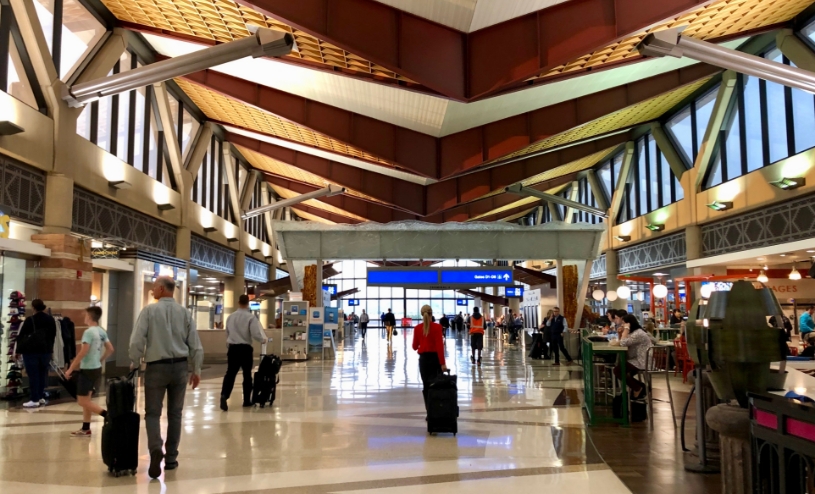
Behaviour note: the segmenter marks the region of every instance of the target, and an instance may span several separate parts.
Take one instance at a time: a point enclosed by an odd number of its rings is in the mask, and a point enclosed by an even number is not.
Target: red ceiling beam
[[[187,76],[190,80],[226,95],[305,126],[311,129],[397,163],[421,175],[446,179],[475,169],[487,162],[500,158],[534,143],[640,102],[717,73],[721,69],[705,64],[696,64],[690,66],[497,121],[440,138],[436,138],[407,129],[216,72],[207,70]],[[406,208],[418,214],[422,212]]]
[[[394,163],[401,169],[428,177],[437,177],[437,139],[431,136],[275,89],[211,70],[204,70],[185,76],[184,78],[228,97],[258,108]]]
[[[487,161],[495,160],[529,145],[630,106],[719,72],[718,68],[705,64],[696,64],[690,66],[542,108],[440,138],[440,177],[447,178],[478,167]]]
[[[451,98],[464,101],[486,96],[601,48],[617,40],[641,31],[658,22],[675,17],[702,4],[706,0],[663,0],[658,2],[638,0],[573,0],[535,12],[468,34],[450,28],[372,0],[238,0],[271,16],[420,83]]]
[[[603,138],[572,146],[501,166],[478,171],[433,184],[427,186],[427,201],[426,210],[429,215],[477,200],[485,195],[507,186],[582,158],[605,149],[620,145],[631,139],[629,131]],[[547,182],[547,188],[554,187],[562,183],[551,184]]]
[[[418,216],[410,214],[384,206],[368,202],[349,195],[337,195],[318,199],[319,201],[368,220],[381,223],[404,220],[415,220],[420,218]],[[272,175],[266,175],[265,178],[268,183],[302,194],[312,192],[321,188],[289,180]]]
[[[300,169],[313,173],[335,183],[417,215],[424,215],[424,186],[355,167],[309,154],[293,150],[237,134],[227,132],[227,141],[246,148]]]
[[[336,223],[345,224],[358,224],[362,222],[355,219],[348,218],[344,216],[328,212],[324,210],[302,204],[302,203],[292,207],[292,209],[302,211]]]
[[[395,79],[365,72],[311,61],[294,57],[267,58],[273,61],[320,71],[336,75],[360,79],[365,81],[413,91],[434,96],[445,96],[440,93],[432,90],[418,83]],[[214,46],[221,43],[210,39],[198,37],[150,26],[119,20],[117,26],[135,32],[144,33],[166,38],[207,46]],[[167,58],[162,55],[157,55],[156,60]]]

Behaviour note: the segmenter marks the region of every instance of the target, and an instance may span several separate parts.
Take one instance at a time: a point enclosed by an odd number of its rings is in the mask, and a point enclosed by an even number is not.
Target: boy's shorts
[[[102,373],[100,368],[98,369],[81,369],[77,377],[77,396],[87,396],[98,389]]]

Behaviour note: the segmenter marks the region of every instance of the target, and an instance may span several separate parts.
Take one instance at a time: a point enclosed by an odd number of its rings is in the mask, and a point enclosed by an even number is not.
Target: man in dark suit
[[[554,316],[550,327],[551,335],[551,348],[554,352],[555,362],[553,365],[558,366],[560,365],[560,351],[562,351],[566,361],[566,365],[572,365],[573,362],[565,346],[563,335],[563,332],[567,330],[567,324],[564,316],[561,315],[559,307],[553,307]]]

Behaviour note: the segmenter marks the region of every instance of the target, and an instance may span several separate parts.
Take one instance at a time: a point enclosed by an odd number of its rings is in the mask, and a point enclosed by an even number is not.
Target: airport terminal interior
[[[815,493],[815,0],[0,0],[0,490],[3,494],[252,493],[484,493],[552,491],[562,493]]]

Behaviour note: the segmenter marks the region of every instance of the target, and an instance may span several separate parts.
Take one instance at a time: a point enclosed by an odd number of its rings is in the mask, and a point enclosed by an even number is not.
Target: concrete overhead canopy
[[[383,224],[370,222],[357,225],[327,225],[318,223],[275,221],[273,226],[282,257],[289,260],[333,259],[338,260],[380,260],[458,259],[508,260],[547,259],[592,260],[598,256],[601,239],[606,228],[602,225],[551,223],[535,226],[523,226],[504,223],[480,222],[434,224],[417,221],[406,221]]]

